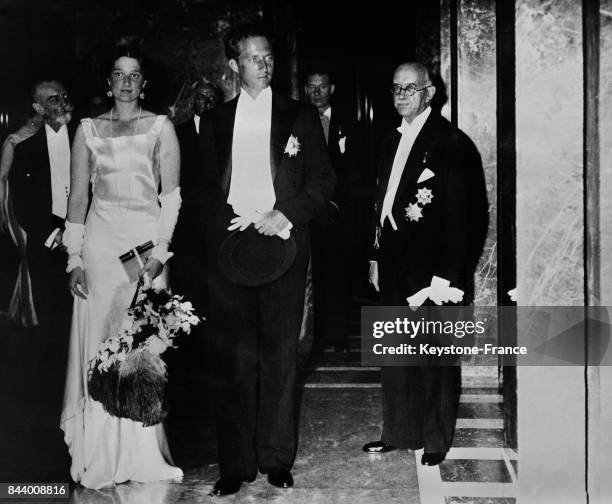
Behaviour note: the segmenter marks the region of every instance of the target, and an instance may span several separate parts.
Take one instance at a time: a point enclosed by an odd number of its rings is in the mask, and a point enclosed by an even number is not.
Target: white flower
[[[346,146],[345,148],[346,139],[346,136],[342,136],[338,141],[338,144],[341,155],[345,153]]]
[[[193,310],[193,307],[191,302],[189,301],[184,302],[180,303],[180,306],[181,310],[185,311],[189,311]]]
[[[161,339],[157,337],[153,336],[147,339],[147,347],[151,353],[159,355],[163,353],[167,349],[168,345]]]
[[[284,152],[285,153],[292,157],[296,156],[300,150],[301,145],[298,140],[298,138],[292,135],[291,134],[286,145]]]
[[[417,195],[416,195],[418,203],[422,205],[425,205],[431,202],[433,195],[432,191],[429,189],[424,187],[424,188],[419,189]]]
[[[423,217],[421,209],[422,208],[417,205],[419,204],[410,204],[405,208],[406,212],[406,218],[409,218],[411,222],[412,221],[417,221],[421,218]]]
[[[112,338],[109,342],[108,346],[108,350],[112,353],[116,353],[120,348],[120,343],[118,339],[114,338]]]

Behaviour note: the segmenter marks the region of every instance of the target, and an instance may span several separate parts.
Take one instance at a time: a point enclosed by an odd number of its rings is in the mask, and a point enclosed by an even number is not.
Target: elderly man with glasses
[[[420,313],[432,313],[428,307],[450,304],[469,304],[473,297],[473,275],[483,247],[488,224],[486,189],[480,156],[472,141],[462,132],[431,109],[430,104],[436,92],[426,66],[412,62],[399,65],[395,71],[391,91],[394,105],[402,120],[400,127],[391,131],[384,140],[380,159],[374,217],[371,228],[371,255],[369,281],[381,295],[381,304],[388,306],[409,305]],[[426,364],[382,367],[383,430],[381,440],[368,443],[362,449],[370,453],[384,453],[397,448],[424,449],[421,461],[423,465],[438,465],[444,460],[452,442],[458,404],[459,366],[444,366],[427,358]]]

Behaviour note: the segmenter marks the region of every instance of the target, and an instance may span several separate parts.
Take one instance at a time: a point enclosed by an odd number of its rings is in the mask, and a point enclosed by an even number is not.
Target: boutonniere
[[[418,222],[423,216],[422,211],[424,206],[432,202],[433,196],[433,192],[428,188],[423,187],[419,189],[416,195],[415,195],[417,202],[409,204],[405,209],[405,216],[406,220]]]
[[[301,145],[298,140],[298,138],[292,135],[290,135],[284,151],[284,153],[290,155],[288,156],[293,157],[297,155],[300,150]]]
[[[338,143],[339,149],[341,154],[344,154],[345,152],[346,147],[345,146],[346,140],[346,136],[341,136],[343,137],[339,138]]]

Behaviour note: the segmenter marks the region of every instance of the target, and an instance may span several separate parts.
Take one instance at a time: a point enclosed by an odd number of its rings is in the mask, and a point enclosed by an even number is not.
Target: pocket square
[[[429,169],[430,168],[425,168],[418,178],[417,183],[420,183],[425,181],[435,176],[434,172]]]

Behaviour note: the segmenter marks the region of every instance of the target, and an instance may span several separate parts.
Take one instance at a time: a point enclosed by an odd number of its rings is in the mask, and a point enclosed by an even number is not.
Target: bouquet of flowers
[[[100,345],[97,355],[90,362],[88,374],[88,385],[89,395],[95,400],[100,402],[108,413],[114,416],[140,421],[146,426],[154,425],[162,421],[167,413],[165,406],[165,387],[167,380],[167,366],[160,356],[169,348],[175,348],[174,339],[182,334],[189,334],[192,327],[201,321],[193,312],[193,307],[189,301],[183,301],[182,296],[172,295],[168,290],[148,288],[141,291],[140,286],[128,311],[128,317],[116,335],[111,336]]]

